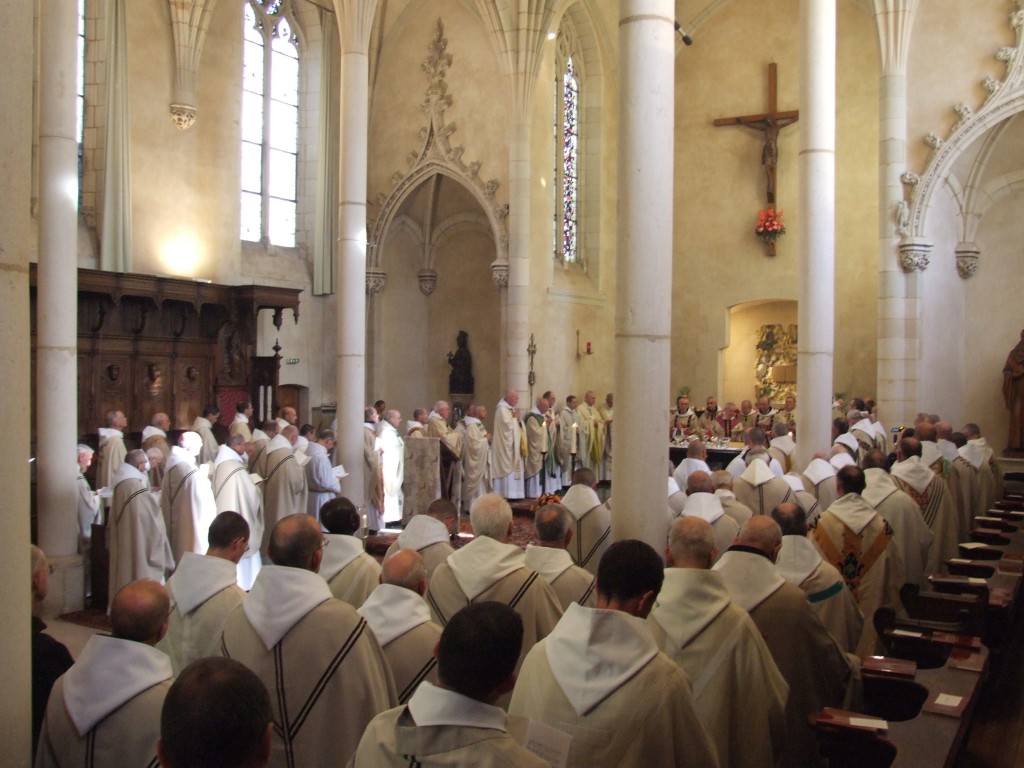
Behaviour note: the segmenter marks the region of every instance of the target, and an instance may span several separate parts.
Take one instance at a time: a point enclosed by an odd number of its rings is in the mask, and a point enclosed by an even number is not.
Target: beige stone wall
[[[727,308],[751,301],[796,300],[798,296],[799,239],[798,178],[799,122],[781,132],[777,206],[786,212],[787,232],[779,242],[774,260],[752,233],[758,210],[765,207],[765,178],[761,165],[762,135],[740,127],[715,128],[711,122],[718,117],[760,113],[767,108],[767,64],[778,63],[778,105],[781,110],[797,109],[799,96],[798,52],[793,31],[798,23],[798,1],[773,2],[771,16],[751,13],[749,4],[726,3],[702,25],[693,45],[678,54],[676,114],[676,201],[673,318],[672,392],[687,383],[698,394],[722,389],[723,397],[753,388],[752,374],[748,384],[719,380],[719,353],[727,344]],[[836,227],[836,335],[834,389],[873,395],[875,383],[875,342],[877,307],[877,186],[878,128],[877,45],[870,16],[853,3],[840,3],[838,10],[837,90]],[[736,40],[743,40],[743,56],[736,55]]]
[[[722,385],[718,391],[691,388],[691,400],[693,404],[703,406],[706,396],[717,394],[721,405],[732,400],[738,407],[743,399],[749,399],[756,404],[755,379],[754,373],[757,360],[756,344],[758,339],[758,330],[766,324],[797,325],[797,303],[793,301],[767,301],[749,303],[733,307],[728,312],[728,345],[722,352],[721,377]],[[683,383],[673,389],[674,397],[681,387],[689,384]]]

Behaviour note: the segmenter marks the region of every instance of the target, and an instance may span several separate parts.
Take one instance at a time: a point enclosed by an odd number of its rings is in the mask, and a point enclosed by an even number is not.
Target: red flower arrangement
[[[785,224],[783,220],[783,211],[776,212],[773,208],[759,210],[757,222],[755,226],[755,235],[759,237],[766,243],[772,243],[786,232]]]

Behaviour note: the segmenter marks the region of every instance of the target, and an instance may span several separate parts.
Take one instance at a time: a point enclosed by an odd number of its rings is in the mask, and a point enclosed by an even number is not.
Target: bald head
[[[399,549],[385,560],[382,566],[381,583],[395,585],[412,591],[422,596],[426,592],[427,582],[427,570],[422,557],[415,549]]]
[[[862,466],[864,470],[873,468],[880,469],[886,469],[887,457],[885,453],[877,449],[873,449],[865,454],[862,458]]]
[[[727,490],[732,490],[733,486],[733,475],[727,470],[722,469],[713,471],[711,475],[711,483],[714,490],[722,489]]]
[[[953,429],[950,423],[946,421],[940,421],[934,425],[937,437],[939,439],[950,441],[952,440]]]
[[[710,568],[717,554],[712,526],[702,518],[682,516],[674,520],[670,527],[667,560],[670,567],[702,569],[706,570]]]
[[[922,453],[922,449],[920,441],[915,437],[903,437],[898,444],[897,455],[900,462],[908,459],[913,456],[921,457]]]
[[[541,546],[545,546],[565,549],[568,545],[572,535],[571,523],[571,515],[568,509],[561,504],[555,503],[542,506],[535,514],[534,523]]]
[[[915,435],[919,440],[927,442],[935,442],[937,435],[937,430],[935,425],[928,421],[923,421],[917,426]]]
[[[701,470],[697,470],[688,474],[687,481],[687,487],[686,491],[688,495],[696,493],[712,493],[711,477],[709,473]]]
[[[320,569],[321,549],[324,539],[320,527],[312,516],[302,513],[298,513],[283,518],[274,526],[269,543],[269,556],[274,565],[299,568],[316,572]]]
[[[111,605],[110,617],[113,637],[152,645],[156,645],[166,632],[168,615],[170,611],[170,597],[165,587],[152,580],[136,580],[119,589]]]
[[[770,517],[763,515],[755,515],[745,522],[739,531],[736,542],[741,545],[758,549],[766,553],[774,561],[781,546],[782,533],[778,524]]]
[[[707,455],[706,449],[703,443],[698,440],[694,440],[687,448],[687,458],[705,460]]]
[[[786,502],[776,506],[771,512],[771,518],[777,523],[783,536],[790,535],[805,536],[807,531],[806,515],[802,508],[793,503]]]
[[[294,446],[296,443],[299,435],[299,431],[297,427],[290,424],[281,430],[281,435],[288,440],[290,444]]]

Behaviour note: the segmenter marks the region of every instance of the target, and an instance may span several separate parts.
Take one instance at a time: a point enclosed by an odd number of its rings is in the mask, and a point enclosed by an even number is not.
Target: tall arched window
[[[555,258],[567,263],[582,263],[579,234],[580,144],[580,95],[581,75],[574,35],[570,26],[563,21],[557,36],[554,141],[555,159],[554,188],[556,193],[555,216]]]
[[[251,241],[263,241],[275,245],[290,247],[295,245],[296,219],[296,192],[298,141],[299,43],[295,21],[288,0],[249,1],[245,6],[243,68],[241,174],[241,239]]]

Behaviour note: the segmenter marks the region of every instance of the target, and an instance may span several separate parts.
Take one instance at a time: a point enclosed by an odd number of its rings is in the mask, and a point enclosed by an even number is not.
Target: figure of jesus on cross
[[[777,65],[770,62],[768,82],[768,112],[761,114],[714,119],[713,123],[715,127],[742,125],[754,129],[764,134],[764,142],[761,159],[766,177],[767,204],[771,207],[775,207],[777,186],[776,177],[778,161],[778,140],[780,131],[798,120],[799,111],[789,111],[779,112],[777,108]]]

